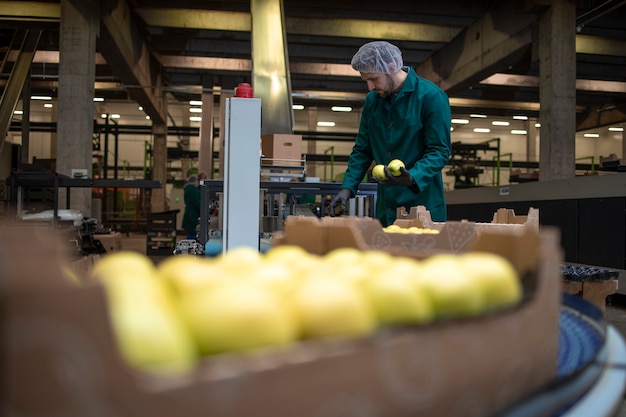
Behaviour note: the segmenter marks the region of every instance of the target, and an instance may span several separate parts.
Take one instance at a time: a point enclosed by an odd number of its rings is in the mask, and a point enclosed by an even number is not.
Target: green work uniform
[[[384,226],[391,224],[396,220],[396,209],[402,206],[406,208],[422,205],[429,209],[433,221],[445,221],[447,217],[443,180],[441,171],[448,162],[451,154],[450,130],[451,118],[451,111],[446,93],[433,83],[417,75],[413,69],[404,67],[408,74],[402,87],[395,97],[381,97],[374,91],[369,92],[366,97],[360,121],[360,126],[351,155],[348,160],[348,166],[342,185],[356,194],[359,184],[374,160],[378,164],[387,164],[394,159],[399,159],[404,162],[417,187],[391,186],[379,185],[377,194],[376,215]]]
[[[182,227],[188,235],[195,235],[199,217],[200,215],[200,191],[198,187],[193,184],[186,184],[184,188],[184,196],[185,208],[182,223]]]

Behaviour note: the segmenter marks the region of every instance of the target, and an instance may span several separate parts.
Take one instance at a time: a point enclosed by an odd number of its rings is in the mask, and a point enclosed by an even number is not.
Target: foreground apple
[[[436,316],[443,319],[458,317],[470,317],[480,315],[484,310],[483,291],[476,284],[474,280],[468,279],[466,271],[457,254],[436,254],[422,261],[422,268],[418,278],[421,285],[423,284],[431,298]]]
[[[509,261],[502,257],[492,253],[480,252],[469,252],[460,256],[460,261],[463,269],[469,281],[473,282],[476,287],[480,288],[483,294],[483,300],[485,309],[495,309],[503,307],[515,305],[521,301],[523,292],[520,280],[516,271]]]
[[[296,335],[292,316],[278,296],[262,286],[238,279],[228,279],[216,287],[185,294],[179,301],[181,311],[203,354],[207,355],[228,352],[240,352],[259,347],[286,345],[294,340]]]
[[[178,373],[187,371],[195,365],[197,360],[197,350],[194,342],[179,314],[169,292],[157,275],[155,267],[149,259],[137,253],[121,251],[106,255],[94,267],[92,277],[104,285],[109,307],[108,311],[110,316],[114,333],[122,355],[129,363],[142,370],[153,372]]]
[[[432,304],[426,292],[416,286],[412,275],[395,272],[392,266],[386,274],[379,274],[371,277],[364,282],[364,288],[376,314],[378,321],[381,325],[410,324],[424,324],[430,322],[434,316]]]
[[[362,336],[369,334],[374,330],[376,324],[374,313],[363,292],[352,281],[311,274],[310,276],[304,279],[294,293],[292,301],[293,309],[301,331],[301,337],[305,339],[337,337]]]
[[[212,258],[206,258],[190,255],[182,255],[167,258],[160,263],[157,268],[157,273],[159,277],[168,287],[174,296],[179,296],[189,291],[196,291],[219,284],[225,278],[221,271],[221,265]]]
[[[405,166],[404,162],[399,159],[393,159],[387,166],[389,171],[393,176],[397,176],[401,175],[401,171],[400,168],[405,168]]]

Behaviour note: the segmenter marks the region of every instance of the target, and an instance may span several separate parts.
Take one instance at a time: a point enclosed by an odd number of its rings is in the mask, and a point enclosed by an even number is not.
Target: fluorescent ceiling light
[[[512,131],[511,129],[511,134],[524,135],[528,134],[526,130],[513,129]]]
[[[317,126],[324,127],[333,127],[335,126],[335,122],[319,121],[317,122]]]
[[[470,114],[470,117],[473,118],[487,118],[487,115],[479,114]]]
[[[112,114],[109,116],[113,119],[118,119],[120,118],[120,114]]]
[[[528,116],[522,115],[514,115],[513,118],[515,120],[528,120]]]
[[[539,123],[535,123],[535,125],[534,126],[538,128],[542,127],[541,126],[541,124]]]
[[[148,115],[146,115],[145,118],[146,120],[150,120],[152,118]]]
[[[292,109],[295,110],[304,110],[304,105],[300,104],[294,104],[293,106],[292,104]]]
[[[624,130],[624,128],[622,127],[609,127],[608,130],[610,131],[619,132],[623,132]]]
[[[31,96],[31,100],[52,100],[52,97],[50,96]]]
[[[104,119],[106,119],[108,116],[108,114],[104,113],[102,113],[100,117]]]
[[[14,113],[16,115],[22,115],[23,113],[23,111],[21,110],[15,110]]]
[[[190,116],[189,119],[191,121],[198,122],[202,120],[202,117],[198,116]]]
[[[468,124],[469,122],[469,120],[465,119],[453,119],[452,118],[451,123],[456,124]]]
[[[507,121],[499,121],[495,120],[497,121],[492,121],[492,125],[497,126],[508,126],[511,124]]]
[[[44,108],[52,108],[53,106],[53,104],[51,103],[45,103],[44,106]]]
[[[472,130],[476,133],[490,133],[490,129],[488,128],[475,128]]]
[[[103,102],[105,99],[102,97],[94,97],[93,100],[95,102]]]
[[[189,103],[190,105],[195,106],[201,106],[203,104],[201,100],[190,100]]]
[[[141,105],[137,108],[141,111],[143,111],[144,110],[142,106]]]
[[[600,135],[597,133],[586,133],[582,136],[589,138],[598,138]]]
[[[350,112],[352,111],[352,107],[346,106],[332,106],[331,109],[332,111],[339,112]]]
[[[202,109],[203,108],[193,107],[189,109],[189,112],[192,113],[202,113]]]

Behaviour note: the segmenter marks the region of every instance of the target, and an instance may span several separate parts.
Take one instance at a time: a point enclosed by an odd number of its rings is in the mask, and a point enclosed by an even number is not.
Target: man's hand
[[[337,214],[341,214],[345,209],[347,200],[354,196],[351,190],[347,189],[348,188],[343,188],[333,197],[329,205],[329,214],[332,218]],[[336,206],[340,204],[340,209],[339,213],[336,213]]]
[[[375,177],[373,177],[375,181],[382,185],[387,186],[402,186],[411,187],[415,185],[414,179],[411,176],[407,169],[402,167],[400,169],[400,175],[396,176],[392,175],[387,166],[384,167],[384,168],[387,179],[385,180],[380,180]]]

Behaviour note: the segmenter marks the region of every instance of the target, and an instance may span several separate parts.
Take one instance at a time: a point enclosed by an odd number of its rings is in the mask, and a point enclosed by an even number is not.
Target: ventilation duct
[[[261,99],[262,107],[262,121],[261,134],[293,134],[293,117],[290,75],[288,69],[289,64],[286,37],[285,22],[282,0],[251,0],[252,34],[252,80],[254,91],[254,96]]]

